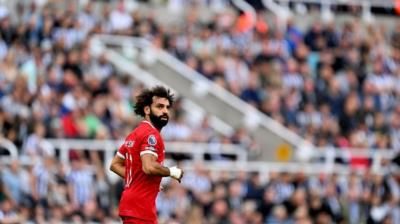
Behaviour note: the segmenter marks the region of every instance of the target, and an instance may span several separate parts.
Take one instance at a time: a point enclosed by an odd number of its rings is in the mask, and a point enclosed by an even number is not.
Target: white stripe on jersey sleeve
[[[152,146],[149,146],[145,147],[146,152],[148,150],[155,152],[158,151]]]
[[[125,159],[125,157],[122,153],[121,154],[118,150],[116,155],[123,159]]]
[[[158,159],[158,157],[157,153],[154,152],[150,150],[147,150],[140,152],[140,156],[143,156],[145,154],[151,154],[157,157]]]

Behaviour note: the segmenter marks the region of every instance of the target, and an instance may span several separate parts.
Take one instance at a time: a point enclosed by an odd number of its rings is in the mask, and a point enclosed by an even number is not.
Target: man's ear
[[[145,115],[149,115],[150,113],[150,106],[146,106],[145,105],[144,110]]]

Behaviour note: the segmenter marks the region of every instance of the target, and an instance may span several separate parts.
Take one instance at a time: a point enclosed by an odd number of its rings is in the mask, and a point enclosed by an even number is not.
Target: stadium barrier
[[[228,170],[269,171],[279,171],[296,172],[300,170],[310,174],[323,171],[328,173],[337,172],[346,175],[353,171],[360,172],[367,171],[359,168],[352,169],[351,159],[355,158],[362,158],[370,160],[369,171],[376,173],[383,173],[387,171],[382,165],[383,160],[389,161],[394,158],[395,152],[390,149],[369,149],[347,148],[336,148],[332,147],[316,148],[312,147],[299,149],[296,162],[267,162],[263,161],[257,162],[247,160],[248,154],[246,150],[238,145],[230,144],[208,143],[174,142],[166,142],[166,151],[167,155],[175,154],[186,155],[185,160],[190,163],[197,162],[206,163],[208,169],[223,169],[225,165]],[[78,150],[103,151],[104,155],[104,160],[106,168],[113,158],[118,147],[122,144],[122,140],[58,139],[46,139],[55,149],[59,150],[60,162],[69,164],[69,150]]]
[[[330,0],[326,1],[316,0],[262,0],[265,7],[275,13],[278,18],[282,15],[286,22],[289,17],[293,15],[289,7],[289,3],[300,4],[313,4],[320,5],[321,9],[321,15],[322,21],[331,21],[335,16],[331,9],[331,6],[345,5],[358,6],[362,7],[362,18],[364,22],[369,23],[374,22],[374,17],[371,11],[371,7],[392,8],[396,7],[395,0],[345,0],[347,1],[339,0]],[[306,14],[306,11],[302,12]]]
[[[334,171],[337,169],[337,164],[346,164],[347,169],[352,166],[352,159],[364,159],[368,160],[368,170],[374,173],[383,173],[388,172],[387,167],[383,167],[382,164],[385,161],[390,161],[396,156],[396,152],[392,149],[376,149],[372,148],[368,149],[352,148],[345,148],[323,147],[318,148],[314,148],[312,151],[312,161],[321,160],[325,161],[326,166],[329,170]]]
[[[229,144],[207,143],[172,142],[171,142],[166,142],[165,146],[167,148],[166,152],[167,156],[171,154],[190,155],[185,157],[191,161],[199,162],[204,161],[207,155],[213,157],[213,156],[224,155],[234,159],[237,161],[246,162],[247,160],[247,152],[242,148],[236,145]],[[111,162],[111,161],[119,147],[123,142],[122,140],[94,140],[72,139],[46,139],[55,149],[59,151],[59,157],[61,162],[68,165],[70,161],[69,154],[70,150],[77,150],[100,151],[104,152],[104,167],[107,171]],[[116,175],[111,172],[107,172],[107,175],[112,182],[116,181],[117,179]]]
[[[264,6],[271,11],[275,15],[277,19],[277,23],[278,27],[284,31],[286,28],[288,19],[292,16],[292,12],[290,11],[289,7],[278,4],[275,1],[271,0],[261,0]]]
[[[293,3],[309,3],[318,4],[343,5],[347,4],[348,5],[362,6],[365,4],[369,5],[373,7],[384,7],[388,8],[396,6],[395,5],[395,1],[393,0],[342,0],[330,0],[326,1],[316,0],[274,0],[274,1],[282,4]]]
[[[278,172],[285,172],[294,173],[301,172],[310,175],[314,175],[324,173],[335,173],[341,175],[348,175],[352,173],[362,174],[366,172],[370,172],[380,174],[385,174],[389,172],[400,172],[400,170],[394,166],[388,165],[382,166],[382,160],[390,161],[397,155],[392,149],[371,149],[337,148],[332,147],[320,148],[310,148],[299,153],[306,154],[302,161],[284,162],[247,161],[247,150],[237,145],[229,144],[207,143],[173,142],[166,142],[167,155],[176,154],[188,155],[182,163],[183,168],[187,170],[192,170],[196,168],[195,164],[201,164],[206,170],[213,171],[244,172],[257,172],[261,173]],[[69,164],[70,160],[69,155],[70,150],[79,150],[98,151],[103,152],[104,158],[104,168],[108,170],[108,167],[118,148],[124,142],[120,140],[59,139],[46,139],[55,149],[59,158],[62,163]],[[18,158],[18,152],[17,148],[13,143],[6,139],[0,139],[0,147],[8,150],[9,155],[2,156],[0,162],[3,164],[7,164]],[[365,158],[371,161],[370,166],[362,168],[352,168],[348,161],[355,157]],[[112,180],[116,177],[110,172],[106,172]],[[25,160],[20,160],[23,165],[33,161]],[[174,163],[170,158],[165,162]],[[229,157],[218,156],[222,154]],[[337,162],[339,157],[342,162]],[[207,155],[211,157],[206,160]]]
[[[179,154],[188,155],[189,159],[193,161],[203,161],[207,155],[213,156],[214,155],[225,155],[234,160],[243,162],[247,161],[247,153],[245,149],[237,145],[231,144],[207,143],[176,142],[165,142],[166,150],[166,154]],[[111,161],[119,147],[124,142],[121,140],[101,140],[79,139],[46,139],[55,149],[59,151],[59,157],[61,162],[68,164],[69,162],[69,150],[76,150],[103,151],[104,153],[104,160],[106,163]]]
[[[18,159],[18,152],[17,148],[14,143],[7,139],[2,137],[0,137],[0,163],[5,163],[8,161],[12,161]],[[5,154],[3,153],[4,151],[5,153]]]
[[[395,172],[400,172],[399,168],[392,164],[390,162],[397,154],[391,149],[370,149],[342,148],[327,147],[323,148],[310,148],[310,152],[304,152],[310,155],[304,156],[303,160],[287,162],[240,161],[203,161],[202,166],[206,169],[211,171],[244,172],[257,172],[263,174],[267,174],[271,172],[283,172],[296,173],[301,172],[309,175],[328,174],[349,175],[353,173],[360,175],[368,172],[376,174],[385,174]],[[355,158],[361,158],[369,161],[369,165],[363,166],[359,166],[352,164],[351,160]],[[195,169],[195,167],[191,161],[187,161],[183,164],[184,169],[191,170]],[[383,165],[383,161],[389,162]]]

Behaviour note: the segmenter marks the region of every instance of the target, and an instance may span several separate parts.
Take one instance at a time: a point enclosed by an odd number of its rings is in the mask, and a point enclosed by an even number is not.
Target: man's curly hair
[[[174,96],[169,89],[164,88],[166,87],[160,86],[156,86],[151,89],[144,89],[141,94],[136,97],[136,103],[134,107],[134,112],[138,115],[144,117],[145,117],[145,115],[144,108],[151,105],[153,101],[153,97],[156,96],[156,97],[165,98],[169,101],[171,107],[173,104],[174,100]]]

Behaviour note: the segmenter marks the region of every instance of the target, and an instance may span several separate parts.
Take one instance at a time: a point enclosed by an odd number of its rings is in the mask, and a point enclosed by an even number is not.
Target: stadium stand
[[[300,156],[311,153],[311,157],[305,156],[303,163],[258,163],[244,160],[241,153],[257,154],[260,148],[253,135],[241,126],[230,131],[214,128],[207,114],[195,123],[184,94],[173,108],[173,116],[164,136],[173,151],[178,152],[180,147],[201,147],[205,156],[191,159],[177,155],[171,155],[169,160],[178,160],[187,170],[181,184],[166,180],[157,200],[160,223],[251,223],[255,224],[292,223],[400,223],[400,172],[392,167],[400,166],[400,112],[398,87],[400,71],[399,24],[387,27],[375,16],[375,23],[365,24],[355,18],[342,23],[314,21],[310,24],[290,18],[282,30],[273,14],[259,1],[249,1],[255,8],[256,16],[240,10],[226,0],[202,1],[78,1],[40,0],[34,1],[0,1],[0,196],[0,223],[119,223],[117,207],[123,185],[122,181],[111,176],[104,167],[108,156],[116,150],[117,144],[138,122],[132,111],[135,95],[147,84],[117,69],[103,54],[93,57],[90,48],[90,38],[97,34],[117,34],[145,38],[155,46],[166,51],[205,77],[248,103],[317,147],[300,151]],[[221,154],[221,145],[231,147],[236,160]],[[183,17],[168,18],[168,10],[182,13]],[[338,169],[327,162],[329,158],[342,166]],[[345,156],[329,156],[330,149]],[[343,12],[334,7],[333,13]],[[318,2],[305,7],[318,6]],[[357,147],[360,156],[353,152]]]

